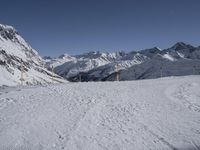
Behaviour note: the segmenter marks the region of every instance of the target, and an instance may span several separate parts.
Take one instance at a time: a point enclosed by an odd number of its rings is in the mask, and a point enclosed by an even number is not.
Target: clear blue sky
[[[0,4],[0,23],[7,24],[14,26],[19,32],[30,44],[34,48],[43,56],[48,55],[53,56],[57,56],[64,53],[77,54],[92,51],[112,51],[123,50],[127,51],[136,50],[157,46],[162,48],[166,48],[179,41],[187,42],[196,46],[200,45],[200,0],[2,0]]]

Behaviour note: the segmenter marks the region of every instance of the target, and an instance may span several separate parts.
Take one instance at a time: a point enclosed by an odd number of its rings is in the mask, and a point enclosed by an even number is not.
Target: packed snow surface
[[[195,150],[200,148],[200,76],[186,76],[184,77],[172,77],[139,81],[82,83],[71,83],[61,84],[39,87],[17,87],[13,88],[1,87],[0,90],[0,149],[7,150],[37,150],[62,150],[137,150],[147,150],[151,149],[156,150],[180,149],[182,150],[191,149]]]

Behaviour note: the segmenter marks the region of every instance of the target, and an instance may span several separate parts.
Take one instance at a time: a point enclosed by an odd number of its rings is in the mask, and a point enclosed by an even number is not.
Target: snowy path
[[[0,149],[11,150],[28,150],[26,149],[37,150],[42,149],[47,150],[54,149],[59,150],[63,149],[68,150],[132,150],[161,149],[165,150],[170,149],[174,150],[179,149],[200,149],[200,76],[190,76],[186,77],[166,78],[160,79],[139,81],[119,82],[89,83],[72,83],[56,85],[52,85],[47,87],[41,87],[17,89],[12,88],[8,90],[0,88]]]

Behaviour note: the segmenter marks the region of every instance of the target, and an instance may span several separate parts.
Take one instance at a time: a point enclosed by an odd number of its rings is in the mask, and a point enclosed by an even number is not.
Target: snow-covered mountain
[[[117,69],[122,70],[120,69],[125,69],[131,67],[132,65],[139,64],[143,62],[148,58],[142,54],[136,52],[128,54],[122,51],[111,53],[106,52],[106,53],[101,52],[97,51],[98,52],[91,52],[80,55],[71,56],[67,55],[67,59],[62,57],[55,58],[45,57],[46,63],[47,68],[52,69],[52,67],[55,67],[54,70],[57,74],[71,81],[75,81],[79,80],[79,76],[84,74],[88,77],[86,78],[94,77],[98,79],[96,80],[100,80],[105,77],[113,73]]]
[[[24,85],[25,84],[35,84],[52,83],[63,82],[64,80],[56,74],[52,74],[51,72],[44,68],[44,61],[39,55],[36,50],[33,49],[20,35],[14,27],[0,24],[0,86],[3,85],[17,85],[21,83],[22,80]]]
[[[196,75],[200,73],[200,49],[198,46],[197,48],[187,44],[180,42],[181,43],[176,43],[175,45],[168,49],[162,51],[153,56],[153,58],[148,60],[143,63],[142,64],[133,66],[125,70],[121,70],[120,73],[120,80],[126,80],[145,79],[156,78],[170,76]],[[113,74],[109,75],[105,80],[115,80],[115,76],[114,72]]]
[[[51,59],[46,59],[49,69],[53,65],[55,68],[55,72],[61,76],[71,81],[96,81],[115,80],[116,72],[120,70],[120,80],[146,79],[147,78],[156,78],[162,76],[175,76],[195,74],[199,74],[200,68],[200,47],[196,47],[186,44],[182,42],[178,42],[170,48],[162,50],[157,47],[152,48],[138,51],[134,51],[127,53],[123,52],[107,53],[95,52],[91,52],[81,55],[62,57]]]
[[[148,59],[147,57],[138,53],[134,54],[136,55],[130,57],[130,56],[125,55],[119,59],[115,61],[113,61],[104,65],[92,68],[92,69],[87,72],[82,72],[77,75],[78,76],[73,76],[68,79],[71,81],[104,81],[107,76],[114,73],[118,70],[123,70],[129,68],[134,65],[143,63],[146,59]]]
[[[46,62],[47,68],[52,69],[52,67],[55,67],[54,70],[56,73],[65,78],[68,79],[75,76],[79,75],[80,73],[84,73],[96,68],[100,68],[98,67],[109,65],[115,62],[116,63],[120,60],[125,56],[125,53],[123,52],[108,53],[96,52],[91,52],[87,53],[80,55],[71,56],[67,55],[69,57],[64,57],[52,58],[54,59],[47,57],[45,58]],[[63,55],[64,56],[67,54]]]

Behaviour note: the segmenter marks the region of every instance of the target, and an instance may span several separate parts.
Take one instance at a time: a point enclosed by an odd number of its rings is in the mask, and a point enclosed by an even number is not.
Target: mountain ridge
[[[171,62],[175,62],[170,65],[174,65],[176,61],[184,62],[183,64],[187,63],[188,60],[200,60],[200,48],[192,46],[192,45],[181,42],[178,42],[169,48],[163,50],[157,47],[150,48],[138,51],[134,51],[128,52],[121,51],[112,53],[106,52],[101,52],[97,51],[97,52],[92,51],[87,53],[76,55],[70,56],[74,58],[71,60],[67,59],[67,63],[63,60],[61,64],[59,64],[60,58],[54,58],[54,62],[50,61],[48,63],[50,69],[50,66],[57,62],[57,65],[55,65],[55,72],[70,81],[79,81],[82,75],[82,81],[103,81],[107,79],[118,71],[122,72],[127,70],[132,67],[137,66],[143,66],[143,63],[147,62],[151,63],[153,61],[159,63],[154,65]],[[171,75],[182,75],[177,73],[171,73]],[[198,62],[195,61],[193,64],[199,66]],[[123,78],[123,80],[130,80],[128,76],[127,79]],[[179,70],[182,68],[181,67],[176,69]],[[157,76],[153,77],[151,78],[157,78]],[[182,74],[186,76],[186,73]],[[166,74],[167,77],[170,74]],[[149,70],[149,68],[145,67],[147,69]],[[71,55],[67,55],[68,57]],[[103,59],[103,64],[102,62]]]

